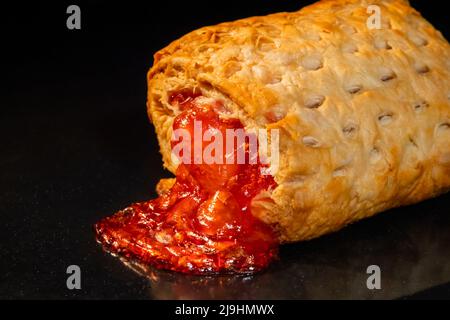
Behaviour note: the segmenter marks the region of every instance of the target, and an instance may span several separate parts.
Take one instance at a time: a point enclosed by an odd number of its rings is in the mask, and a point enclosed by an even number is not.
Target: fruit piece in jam
[[[251,214],[251,200],[262,191],[275,188],[276,184],[272,176],[260,174],[264,166],[260,163],[226,164],[225,157],[223,162],[211,164],[188,162],[179,164],[176,173],[176,181],[172,188],[156,199],[134,204],[110,217],[105,218],[95,225],[96,238],[108,251],[152,265],[158,268],[193,274],[230,273],[251,273],[263,269],[277,256],[278,240],[271,228],[260,221]],[[202,134],[207,130],[219,130],[225,138],[227,129],[244,129],[238,119],[221,119],[215,110],[221,106],[219,102],[197,104],[200,93],[184,90],[172,94],[169,101],[174,105],[178,105],[182,112],[174,119],[173,130],[183,128],[194,135],[194,121],[202,121]],[[203,141],[200,145],[203,151],[205,145]],[[191,140],[191,148],[194,149],[194,141]],[[248,158],[248,146],[245,151]],[[234,151],[236,157],[236,147]]]

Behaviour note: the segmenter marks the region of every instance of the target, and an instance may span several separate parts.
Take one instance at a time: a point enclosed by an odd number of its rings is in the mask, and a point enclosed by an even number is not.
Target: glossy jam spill
[[[254,217],[251,213],[250,205],[253,198],[262,191],[274,188],[276,184],[272,176],[261,174],[262,164],[249,164],[247,160],[244,164],[179,164],[176,174],[176,181],[172,188],[156,199],[141,203],[134,204],[110,217],[105,218],[95,225],[97,239],[108,251],[152,265],[158,268],[193,274],[228,273],[252,273],[263,269],[276,257],[278,244],[272,229]],[[215,110],[221,107],[219,101],[208,105],[195,103],[200,94],[195,92],[180,91],[172,94],[170,102],[179,106],[182,112],[174,121],[173,129],[184,128],[193,134],[195,121],[202,121],[202,130],[218,129],[225,138],[225,130],[242,128],[240,121],[235,119],[228,120],[220,119]],[[246,155],[248,158],[248,146],[246,146]]]

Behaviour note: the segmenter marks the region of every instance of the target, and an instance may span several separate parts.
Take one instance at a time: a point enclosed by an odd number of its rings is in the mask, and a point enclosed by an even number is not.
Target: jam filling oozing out
[[[110,217],[105,218],[95,225],[96,238],[108,251],[152,265],[158,268],[192,274],[235,273],[252,273],[263,269],[276,257],[278,249],[278,241],[271,228],[254,217],[250,212],[252,199],[262,191],[272,189],[277,185],[272,176],[261,174],[262,164],[249,164],[249,160],[242,164],[226,164],[225,159],[222,164],[196,164],[192,162],[179,164],[176,173],[176,181],[172,188],[156,199],[134,204]],[[172,94],[170,102],[179,106],[182,111],[174,120],[173,129],[184,128],[194,136],[194,121],[201,121],[203,131],[212,129],[219,130],[225,138],[226,129],[243,129],[242,125],[238,119],[221,119],[215,111],[222,106],[219,102],[204,104],[195,103],[199,93],[185,90]],[[248,160],[248,144],[244,150]],[[204,148],[208,143],[202,142]]]

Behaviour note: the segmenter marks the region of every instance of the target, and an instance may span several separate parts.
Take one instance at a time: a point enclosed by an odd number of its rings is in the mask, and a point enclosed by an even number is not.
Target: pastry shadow
[[[224,276],[193,276],[158,270],[152,267],[121,258],[121,261],[129,268],[147,278],[150,283],[150,297],[154,299],[184,299],[188,300],[205,299],[235,299],[239,300],[256,299],[394,299],[403,297],[450,281],[450,265],[448,261],[448,245],[450,241],[450,216],[442,209],[449,200],[449,196],[445,195],[413,206],[394,209],[350,226],[339,232],[306,242],[283,245],[280,251],[280,257],[267,269],[254,275]],[[371,265],[378,265],[381,270],[381,290],[369,290],[366,283],[369,275],[366,268]]]

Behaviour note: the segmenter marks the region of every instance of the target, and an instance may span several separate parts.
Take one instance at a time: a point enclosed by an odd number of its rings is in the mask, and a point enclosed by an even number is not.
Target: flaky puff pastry
[[[148,73],[148,113],[156,129],[165,166],[174,173],[176,169],[170,158],[170,143],[173,119],[180,113],[177,106],[169,105],[168,98],[170,93],[183,88],[198,88],[204,96],[222,100],[227,108],[248,128],[280,129],[280,166],[274,177],[278,185],[273,191],[262,194],[253,200],[252,213],[265,222],[274,226],[282,242],[310,239],[339,229],[350,223],[394,207],[415,203],[448,191],[450,187],[450,46],[441,34],[404,0],[330,0],[318,2],[293,13],[279,13],[261,17],[254,17],[202,28],[186,35],[155,54],[154,65]],[[367,21],[373,12],[368,11],[368,5],[377,5],[381,11],[381,29],[368,29]],[[164,180],[159,184],[159,191],[170,186],[170,181]]]

